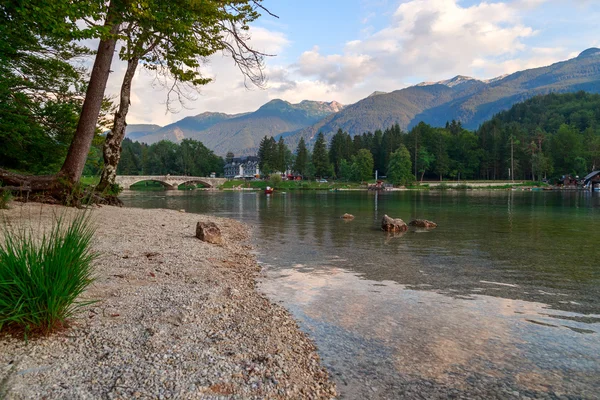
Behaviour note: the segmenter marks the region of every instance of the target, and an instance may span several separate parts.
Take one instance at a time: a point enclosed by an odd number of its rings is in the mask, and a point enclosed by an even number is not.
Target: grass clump
[[[0,209],[6,209],[8,208],[8,204],[12,199],[12,195],[10,191],[8,190],[2,189],[0,186]]]
[[[4,328],[23,330],[26,336],[29,332],[45,334],[65,326],[67,321],[92,301],[83,302],[76,300],[94,280],[92,263],[98,255],[91,250],[91,242],[95,231],[87,214],[81,214],[68,224],[61,218],[56,220],[50,230],[39,239],[33,236],[31,229],[15,229],[4,223],[4,238],[0,243],[0,331]]]

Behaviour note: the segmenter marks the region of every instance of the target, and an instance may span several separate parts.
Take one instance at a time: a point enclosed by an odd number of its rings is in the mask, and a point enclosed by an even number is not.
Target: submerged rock
[[[222,244],[223,242],[220,230],[214,222],[198,222],[196,228],[196,237],[201,240],[209,243],[216,244]]]
[[[389,215],[384,215],[381,226],[383,231],[390,232],[404,232],[408,230],[407,224],[401,219],[394,219],[388,216]]]
[[[351,220],[355,218],[354,215],[346,213],[340,218],[347,220]]]
[[[410,226],[424,228],[428,229],[432,229],[437,227],[437,224],[431,221],[422,219],[415,219],[409,223]]]

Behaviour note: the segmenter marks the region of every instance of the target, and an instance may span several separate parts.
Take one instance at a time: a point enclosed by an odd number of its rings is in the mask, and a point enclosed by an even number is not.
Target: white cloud
[[[142,71],[136,76],[129,123],[151,122],[165,124],[206,111],[216,111],[232,113],[254,110],[273,98],[282,98],[294,103],[306,99],[327,101],[336,100],[346,104],[354,102],[376,90],[393,91],[419,81],[435,81],[461,74],[482,78],[489,78],[527,68],[539,67],[574,56],[564,41],[554,47],[532,46],[543,32],[525,23],[527,13],[537,12],[546,4],[565,2],[567,0],[522,0],[484,1],[466,7],[461,0],[408,0],[400,3],[390,16],[386,27],[377,30],[360,26],[356,27],[358,38],[350,38],[339,52],[325,53],[315,44],[312,48],[299,51],[296,60],[286,61],[286,52],[295,45],[288,36],[278,30],[287,28],[274,25],[272,29],[253,28],[251,44],[258,50],[283,56],[267,58],[266,71],[268,82],[266,90],[248,90],[244,88],[242,75],[230,59],[219,55],[212,56],[203,71],[215,81],[203,87],[195,100],[186,104],[193,109],[184,109],[178,114],[165,114],[165,92],[152,88],[150,76]],[[108,88],[113,93],[118,93],[124,65],[117,63]],[[365,13],[365,19],[370,21],[375,17],[370,13]],[[587,4],[586,0],[579,0],[577,4]]]
[[[306,77],[316,77],[332,85],[344,87],[351,86],[353,82],[361,79],[375,71],[375,67],[371,55],[363,54],[349,53],[342,55],[332,55],[324,56],[319,53],[319,48],[315,46],[312,50],[304,52],[294,66],[299,74]]]
[[[204,75],[214,79],[211,83],[202,87],[197,91],[190,92],[191,99],[185,100],[182,108],[175,102],[171,105],[180,112],[175,113],[167,112],[166,100],[168,91],[156,84],[155,75],[139,66],[133,82],[130,111],[127,119],[129,124],[140,123],[153,123],[161,125],[166,125],[189,115],[194,115],[207,111],[215,111],[231,113],[244,112],[257,108],[270,99],[267,91],[259,89],[248,90],[243,86],[244,78],[232,59],[219,53],[208,58],[207,63],[202,69]],[[284,34],[257,27],[252,29],[250,33],[251,38],[250,43],[253,48],[267,54],[278,54],[290,43]],[[112,71],[107,88],[107,94],[118,95],[125,69],[125,63],[114,57]]]
[[[414,0],[402,4],[398,7],[389,26],[359,41],[347,42],[344,55],[324,57],[319,54],[311,54],[314,60],[326,61],[330,60],[336,62],[340,71],[346,65],[338,66],[351,56],[350,61],[359,58],[368,59],[371,65],[376,65],[378,74],[395,77],[399,82],[411,76],[422,76],[431,79],[443,78],[452,73],[468,73],[473,61],[477,59],[494,63],[496,57],[513,55],[525,48],[522,39],[532,36],[535,32],[532,28],[520,24],[517,11],[506,3],[482,3],[469,7],[463,7],[455,0]],[[356,85],[363,81],[365,73],[348,76],[345,85]],[[327,66],[319,65],[323,70],[327,70]]]

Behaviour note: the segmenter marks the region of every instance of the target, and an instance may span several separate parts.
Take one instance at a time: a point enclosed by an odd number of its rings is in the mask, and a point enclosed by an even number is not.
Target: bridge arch
[[[124,186],[128,186],[125,188],[129,189],[134,185],[139,183],[148,182],[152,182],[159,183],[167,190],[176,190],[178,185],[173,185],[168,183],[163,180],[157,179],[149,179],[145,178],[143,179],[131,180],[125,185],[121,185]]]
[[[185,185],[201,184],[206,188],[213,188],[213,185],[209,182],[205,180],[195,178],[195,179],[188,180],[180,183],[178,186]]]

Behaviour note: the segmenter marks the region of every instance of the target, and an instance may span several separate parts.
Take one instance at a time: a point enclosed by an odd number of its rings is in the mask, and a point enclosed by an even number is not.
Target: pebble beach
[[[4,334],[0,338],[0,398],[17,399],[41,398],[50,399],[138,398],[143,399],[327,399],[336,397],[336,387],[322,366],[315,347],[284,308],[271,302],[256,289],[256,281],[260,270],[248,244],[248,227],[233,220],[166,210],[147,210],[103,206],[84,211],[49,205],[13,203],[10,209],[0,212],[3,221],[14,226],[27,226],[38,234],[48,229],[57,217],[69,218],[80,212],[90,212],[96,231],[92,248],[100,254],[95,264],[97,278],[81,300],[97,300],[70,322],[68,329],[43,337],[24,339]],[[216,223],[223,235],[223,245],[204,243],[194,236],[198,221]]]

